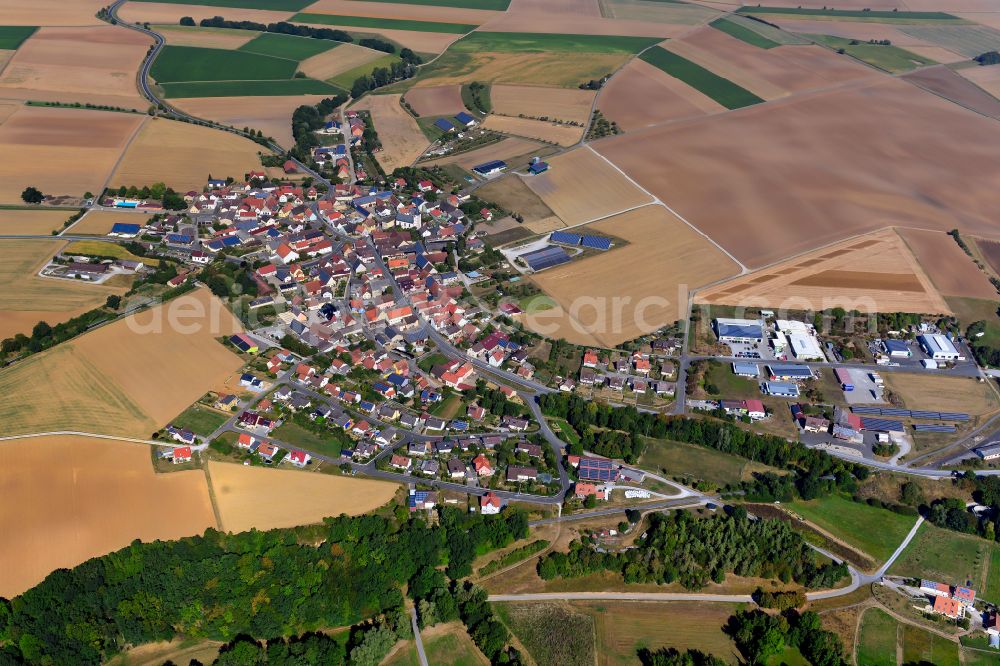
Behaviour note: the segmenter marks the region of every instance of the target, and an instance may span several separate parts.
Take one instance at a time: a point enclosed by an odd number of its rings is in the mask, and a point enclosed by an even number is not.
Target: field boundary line
[[[207,487],[207,491],[210,501],[217,528],[220,531],[224,531],[222,518],[214,488],[209,468],[209,459],[203,459],[203,469]]]
[[[42,432],[0,437],[0,443],[13,440],[35,438],[51,436],[76,436],[127,442],[131,443],[173,447],[174,443],[161,441],[129,437],[77,431],[49,431],[47,432]]]
[[[103,184],[101,192],[95,194],[96,197],[101,197],[108,188],[113,178],[120,166],[135,139],[148,122],[150,117],[146,116],[137,126],[128,139],[123,147]],[[68,229],[64,229],[59,235],[61,236]],[[86,214],[80,218],[81,220]]]
[[[662,206],[692,229],[711,243],[739,266],[741,270],[741,275],[748,273],[749,269],[726,249],[659,198],[643,187],[609,159],[597,151],[588,143],[586,147],[597,156],[608,164],[635,186],[648,196],[652,198],[653,202]]]

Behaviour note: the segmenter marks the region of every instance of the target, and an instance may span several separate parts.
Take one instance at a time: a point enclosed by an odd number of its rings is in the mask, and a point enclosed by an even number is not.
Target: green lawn
[[[709,363],[708,369],[705,374],[704,381],[706,387],[712,386],[719,391],[711,394],[726,399],[736,399],[759,398],[760,392],[757,382],[749,378],[738,376],[732,370],[731,363]]]
[[[299,13],[292,17],[293,21],[315,24],[382,29],[459,34],[464,34],[470,32],[478,26],[474,24],[468,24],[411,20],[327,14],[307,13]]]
[[[7,50],[15,50],[29,37],[37,30],[37,26],[0,26],[0,49]]]
[[[910,577],[927,578],[953,584],[964,584],[968,580],[972,580],[972,587],[978,588],[986,559],[995,548],[990,542],[976,536],[964,535],[924,523],[915,537],[890,570],[890,574]]]
[[[262,33],[239,48],[239,51],[249,52],[292,60],[297,62],[330,50],[341,44],[334,41],[274,33]]]
[[[985,651],[966,649],[961,650],[963,666],[996,666],[998,659],[997,651],[988,647]]]
[[[392,4],[404,4],[428,6],[453,7],[501,11],[505,11],[510,4],[510,0],[369,0],[375,2],[382,2]],[[310,4],[313,0],[309,0],[306,4]]]
[[[458,416],[462,406],[462,396],[458,394],[454,394],[435,404],[429,411],[433,415],[443,419],[449,420]]]
[[[175,427],[188,429],[200,436],[208,436],[229,419],[228,415],[195,403],[174,419],[172,423]]]
[[[920,66],[935,64],[935,61],[929,59],[898,47],[890,45],[878,45],[834,36],[815,34],[803,35],[833,49],[841,49],[850,56],[891,73],[900,73],[908,71]]]
[[[344,91],[326,82],[305,78],[299,79],[265,80],[254,81],[182,82],[160,84],[166,98],[200,97],[261,96],[277,96],[315,94],[335,94]]]
[[[721,486],[738,483],[754,471],[780,471],[762,464],[694,444],[665,440],[647,439],[647,446],[639,461],[640,467],[669,476],[688,476]]]
[[[948,21],[963,21],[957,17],[943,12],[893,11],[847,10],[791,7],[753,6],[745,6],[736,11],[742,14],[775,14],[831,18],[852,19],[865,19],[890,22],[919,20]]]
[[[863,615],[859,634],[857,650],[857,663],[867,666],[896,666],[897,626],[896,620],[883,611],[877,608],[872,608],[865,611]]]
[[[721,18],[709,23],[710,26],[728,34],[740,40],[763,49],[770,49],[779,46],[779,43],[771,40],[756,32],[725,18]]]
[[[981,590],[979,596],[995,603],[1000,603],[1000,546],[995,545],[991,548],[989,569],[986,581],[985,589]]]
[[[640,58],[710,97],[730,110],[763,102],[763,99],[726,79],[690,61],[660,47],[654,47],[641,54]]]
[[[574,445],[578,444],[580,441],[580,436],[572,426],[565,419],[551,418],[549,420],[551,426],[554,426],[555,433],[567,442]]]
[[[166,45],[157,57],[151,69],[151,76],[159,83],[187,81],[214,81],[291,79],[297,69],[297,63],[286,59],[234,50],[171,45]]]
[[[400,60],[399,56],[392,54],[387,54],[374,60],[354,68],[341,73],[330,79],[328,79],[328,83],[346,90],[350,90],[355,80],[363,76],[370,75],[373,70],[379,67],[391,67],[392,64]]]
[[[634,54],[662,40],[653,38],[622,36],[497,32],[485,32],[477,31],[463,38],[452,45],[449,50],[453,52],[520,52],[623,53]]]
[[[332,433],[320,435],[304,428],[291,421],[287,421],[270,433],[274,438],[294,446],[314,452],[331,456],[338,456],[346,443],[346,434],[343,440],[335,438]]]
[[[425,356],[418,361],[418,367],[425,372],[430,372],[432,367],[446,363],[448,359],[445,355],[437,352]]]
[[[958,318],[962,327],[963,333],[969,325],[977,321],[986,321],[985,333],[982,337],[974,339],[976,343],[994,346],[1000,346],[1000,318],[996,302],[984,299],[948,297],[946,301]]]
[[[779,654],[773,656],[766,662],[770,666],[811,666],[810,664],[801,653],[799,649],[794,647],[786,646],[784,650]]]
[[[298,11],[309,5],[313,4],[314,0],[135,0],[139,2],[162,2],[172,4],[182,4],[204,6],[287,11]]]
[[[899,546],[915,522],[915,518],[902,515],[883,509],[856,502],[838,495],[832,495],[819,499],[807,501],[798,500],[788,504],[789,508],[843,541],[856,547],[879,562],[885,562]]]
[[[938,666],[959,666],[960,664],[958,644],[935,634],[926,631],[912,625],[906,624],[903,628],[903,663],[929,663]]]

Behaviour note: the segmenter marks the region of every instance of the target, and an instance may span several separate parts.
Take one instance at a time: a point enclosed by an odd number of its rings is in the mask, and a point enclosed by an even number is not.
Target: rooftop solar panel
[[[550,241],[564,244],[577,245],[581,242],[581,236],[577,234],[559,231],[553,231],[550,236]]]
[[[608,250],[611,246],[611,240],[608,238],[588,235],[582,237],[581,244],[585,247],[601,250]]]
[[[521,257],[528,265],[532,270],[537,271],[569,261],[570,257],[563,248],[550,246],[540,250],[521,255]]]

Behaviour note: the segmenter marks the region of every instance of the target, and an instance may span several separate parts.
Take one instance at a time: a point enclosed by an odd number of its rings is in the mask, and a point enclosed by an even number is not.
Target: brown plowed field
[[[537,142],[515,137],[508,137],[496,143],[463,153],[451,155],[426,162],[427,165],[450,164],[457,164],[466,169],[491,160],[500,160],[511,161],[516,158],[540,154],[554,149]]]
[[[258,35],[254,31],[218,28],[199,28],[168,24],[156,26],[156,30],[164,36],[168,44],[209,48],[237,49],[247,43]]]
[[[196,22],[222,14],[225,18],[252,21],[265,24],[288,20],[295,12],[259,10],[241,8],[227,12],[226,8],[194,4],[190,5],[167,3],[127,2],[118,10],[118,16],[125,22],[148,22],[152,24],[165,24],[178,25],[181,17],[190,16]]]
[[[0,96],[15,99],[106,104],[144,110],[147,104],[136,88],[136,73],[152,40],[138,32],[108,25],[88,27],[42,27],[23,43],[0,76]]]
[[[986,276],[973,261],[958,245],[953,238],[944,232],[913,229],[897,229],[898,232],[915,256],[920,266],[925,270],[936,287],[942,295],[992,299],[997,299],[997,292]]]
[[[525,223],[537,222],[554,216],[553,212],[538,195],[533,192],[525,183],[524,179],[515,175],[508,175],[488,183],[477,190],[477,196],[488,202],[492,202],[513,213],[517,213],[523,217]]]
[[[711,27],[703,27],[679,39],[668,42],[664,48],[698,64],[765,99],[773,99],[793,93],[864,79],[874,79],[881,76],[870,68],[819,46],[781,46],[771,49],[761,49]]]
[[[569,227],[610,215],[651,202],[652,198],[640,190],[610,164],[587,147],[582,147],[549,159],[550,169],[545,173],[525,179],[526,183]]]
[[[59,430],[69,430],[145,438],[242,367],[242,360],[215,339],[240,330],[238,320],[206,290],[197,290],[151,310],[121,320],[45,351],[0,371],[0,389],[7,398],[0,404],[0,436]]]
[[[977,86],[947,67],[941,66],[935,66],[917,71],[902,77],[943,97],[984,115],[1000,119],[1000,100],[985,92]]]
[[[671,37],[690,29],[690,25],[635,20],[602,18],[598,0],[513,0],[506,13],[501,14],[482,25],[480,29],[486,31],[511,32],[556,32],[566,34],[623,35],[650,37]]]
[[[405,101],[421,116],[434,116],[453,115],[466,110],[461,95],[461,86],[456,84],[447,86],[427,87],[420,87],[409,90],[404,96]]]
[[[1000,242],[996,241],[989,241],[981,239],[976,239],[976,243],[986,260],[988,264],[994,272],[1000,274]]]
[[[687,298],[687,291],[737,273],[739,268],[708,240],[659,205],[650,205],[594,223],[576,231],[601,235],[612,235],[628,241],[628,245],[537,273],[531,277],[558,305],[552,309],[523,318],[529,328],[550,336],[562,337],[577,344],[595,344],[612,347],[676,321]]]
[[[587,90],[533,86],[495,85],[491,87],[491,96],[494,112],[509,116],[526,116],[536,118],[546,117],[563,121],[573,121],[584,124],[589,120],[591,108],[596,92]]]
[[[0,202],[21,203],[20,195],[26,186],[38,187],[44,194],[82,196],[86,191],[99,192],[125,146],[147,116],[84,110],[22,106],[0,126],[0,153],[8,157],[0,162]]]
[[[289,469],[281,470],[212,461],[208,464],[214,493],[222,521],[221,530],[231,532],[240,532],[255,528],[262,530],[321,522],[324,517],[334,517],[341,514],[358,515],[371,511],[389,502],[400,488],[397,484],[381,481],[298,471]]]
[[[603,88],[598,99],[598,108],[607,118],[616,122],[623,130],[628,131],[665,121],[704,115],[725,110],[723,106],[697,90],[640,59],[635,59],[617,72]]]
[[[990,94],[995,97],[1000,97],[1000,66],[980,66],[961,69],[958,73]]]
[[[134,540],[174,539],[200,534],[215,523],[204,474],[199,470],[158,474],[153,471],[148,445],[78,436],[47,436],[0,442],[0,488],[8,505],[18,509],[0,512],[0,532],[8,536],[0,541],[0,596],[11,598],[42,581],[54,569],[76,566],[89,559],[125,547]]]
[[[599,0],[603,16],[607,18],[647,22],[656,22],[680,25],[695,25],[707,23],[715,17],[719,15],[717,11],[689,3],[660,2],[645,0]]]
[[[313,56],[300,62],[298,69],[310,77],[321,80],[326,80],[382,57],[384,53],[353,44],[341,44],[335,48]]]
[[[265,135],[274,138],[279,145],[290,148],[294,143],[291,132],[291,116],[296,107],[303,105],[313,105],[326,97],[322,95],[300,95],[294,96],[228,97],[183,98],[170,100],[172,104],[194,116],[212,120],[241,129],[245,127],[261,130]]]
[[[458,7],[437,6],[426,4],[414,4],[379,2],[367,2],[363,0],[319,0],[302,11],[310,13],[324,13],[342,16],[353,16],[473,24],[481,24],[501,14],[496,11]]]
[[[925,312],[937,314],[950,313],[949,308],[924,270],[926,263],[916,259],[894,230],[887,229],[812,252],[748,275],[738,277],[697,294],[696,302],[723,305],[810,310],[821,310],[837,307],[864,312]]]
[[[875,10],[907,9],[911,3],[900,0],[847,0],[837,1],[835,8],[845,10],[861,10],[867,8]],[[817,9],[834,6],[829,4],[825,4],[820,0],[773,0],[769,0],[765,6],[784,7],[799,7]],[[941,10],[940,4],[934,10]]]
[[[67,230],[68,235],[87,235],[104,236],[109,233],[114,224],[121,223],[145,225],[149,220],[150,216],[145,214],[117,211],[107,211],[91,210]]]
[[[70,217],[73,211],[55,210],[0,210],[0,235],[45,235],[54,230],[61,230],[65,221]]]
[[[67,26],[105,25],[105,23],[96,17],[97,10],[108,5],[105,0],[4,0],[0,14],[0,25]]]
[[[943,230],[954,228],[989,238],[1000,238],[994,214],[1000,204],[1000,175],[992,166],[1000,149],[1000,138],[993,121],[903,82],[890,80],[875,85],[807,95],[711,117],[668,124],[594,142],[593,147],[751,267],[759,267],[845,238],[893,225]]]
[[[551,122],[491,114],[483,123],[483,127],[502,133],[539,140],[564,146],[570,146],[580,141],[584,132],[584,127],[580,126],[558,124]]]
[[[250,140],[231,133],[191,124],[157,118],[148,121],[129,146],[111,179],[115,185],[143,185],[162,182],[180,192],[202,189],[210,175],[215,178],[233,177],[240,181],[249,170],[262,169],[258,154],[263,148]]]
[[[375,157],[387,174],[399,167],[409,166],[428,148],[429,142],[411,115],[403,109],[400,103],[401,95],[369,95],[351,108],[365,109],[370,112],[375,129],[382,144],[382,151],[375,153]]]

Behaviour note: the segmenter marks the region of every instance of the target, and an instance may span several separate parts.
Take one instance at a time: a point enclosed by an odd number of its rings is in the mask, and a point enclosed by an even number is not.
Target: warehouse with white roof
[[[960,354],[950,339],[944,335],[938,334],[923,334],[917,338],[921,346],[928,355],[935,360],[952,361],[961,359]]]

